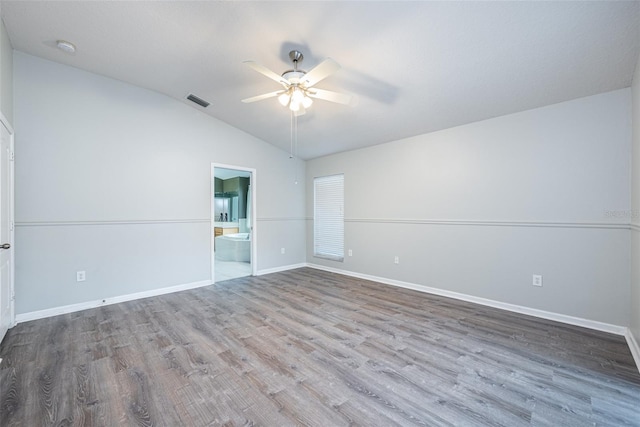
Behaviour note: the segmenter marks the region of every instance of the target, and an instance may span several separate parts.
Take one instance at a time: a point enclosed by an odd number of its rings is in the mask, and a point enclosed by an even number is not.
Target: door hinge
[[[10,161],[14,161],[15,157],[15,155],[14,151],[10,151],[9,158]]]
[[[10,231],[14,231],[14,221],[11,221],[10,224]]]

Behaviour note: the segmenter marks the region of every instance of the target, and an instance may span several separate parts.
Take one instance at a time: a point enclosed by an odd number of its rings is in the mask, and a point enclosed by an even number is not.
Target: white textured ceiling
[[[408,137],[528,109],[630,86],[640,47],[640,2],[573,2],[417,2],[261,1],[257,2],[169,1],[1,1],[0,9],[14,49],[155,90],[192,105],[184,96],[192,92],[212,104],[202,111],[288,151],[290,144],[289,113],[274,98],[251,104],[240,103],[243,98],[280,89],[277,84],[241,63],[250,58],[279,73],[290,68],[287,52],[296,47],[305,54],[302,68],[308,70],[328,56],[342,65],[342,69],[316,86],[320,88],[347,92],[357,95],[357,106],[347,107],[318,100],[299,121],[299,156],[306,159]],[[53,47],[58,38],[77,44],[77,53],[69,56]]]

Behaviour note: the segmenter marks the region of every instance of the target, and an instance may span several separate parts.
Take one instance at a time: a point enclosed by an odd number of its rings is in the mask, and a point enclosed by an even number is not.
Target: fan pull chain
[[[290,154],[289,158],[293,160],[293,151],[294,139],[293,134],[294,130],[293,129],[294,125],[293,124],[294,116],[293,111],[290,111]]]
[[[297,154],[298,133],[297,117],[292,110],[291,113],[291,121],[290,142],[291,140],[290,147],[290,154],[289,158],[295,161],[295,157]],[[294,179],[294,183],[298,185],[297,172],[297,167],[295,162],[293,163]]]

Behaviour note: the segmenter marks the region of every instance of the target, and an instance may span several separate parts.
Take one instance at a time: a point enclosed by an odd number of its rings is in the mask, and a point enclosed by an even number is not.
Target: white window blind
[[[344,174],[314,178],[314,255],[318,257],[339,261],[344,261]]]

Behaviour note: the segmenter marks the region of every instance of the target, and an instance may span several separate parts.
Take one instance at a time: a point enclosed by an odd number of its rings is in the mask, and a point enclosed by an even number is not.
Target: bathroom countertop
[[[237,222],[214,222],[214,227],[221,228],[237,228],[239,227],[239,223]]]

